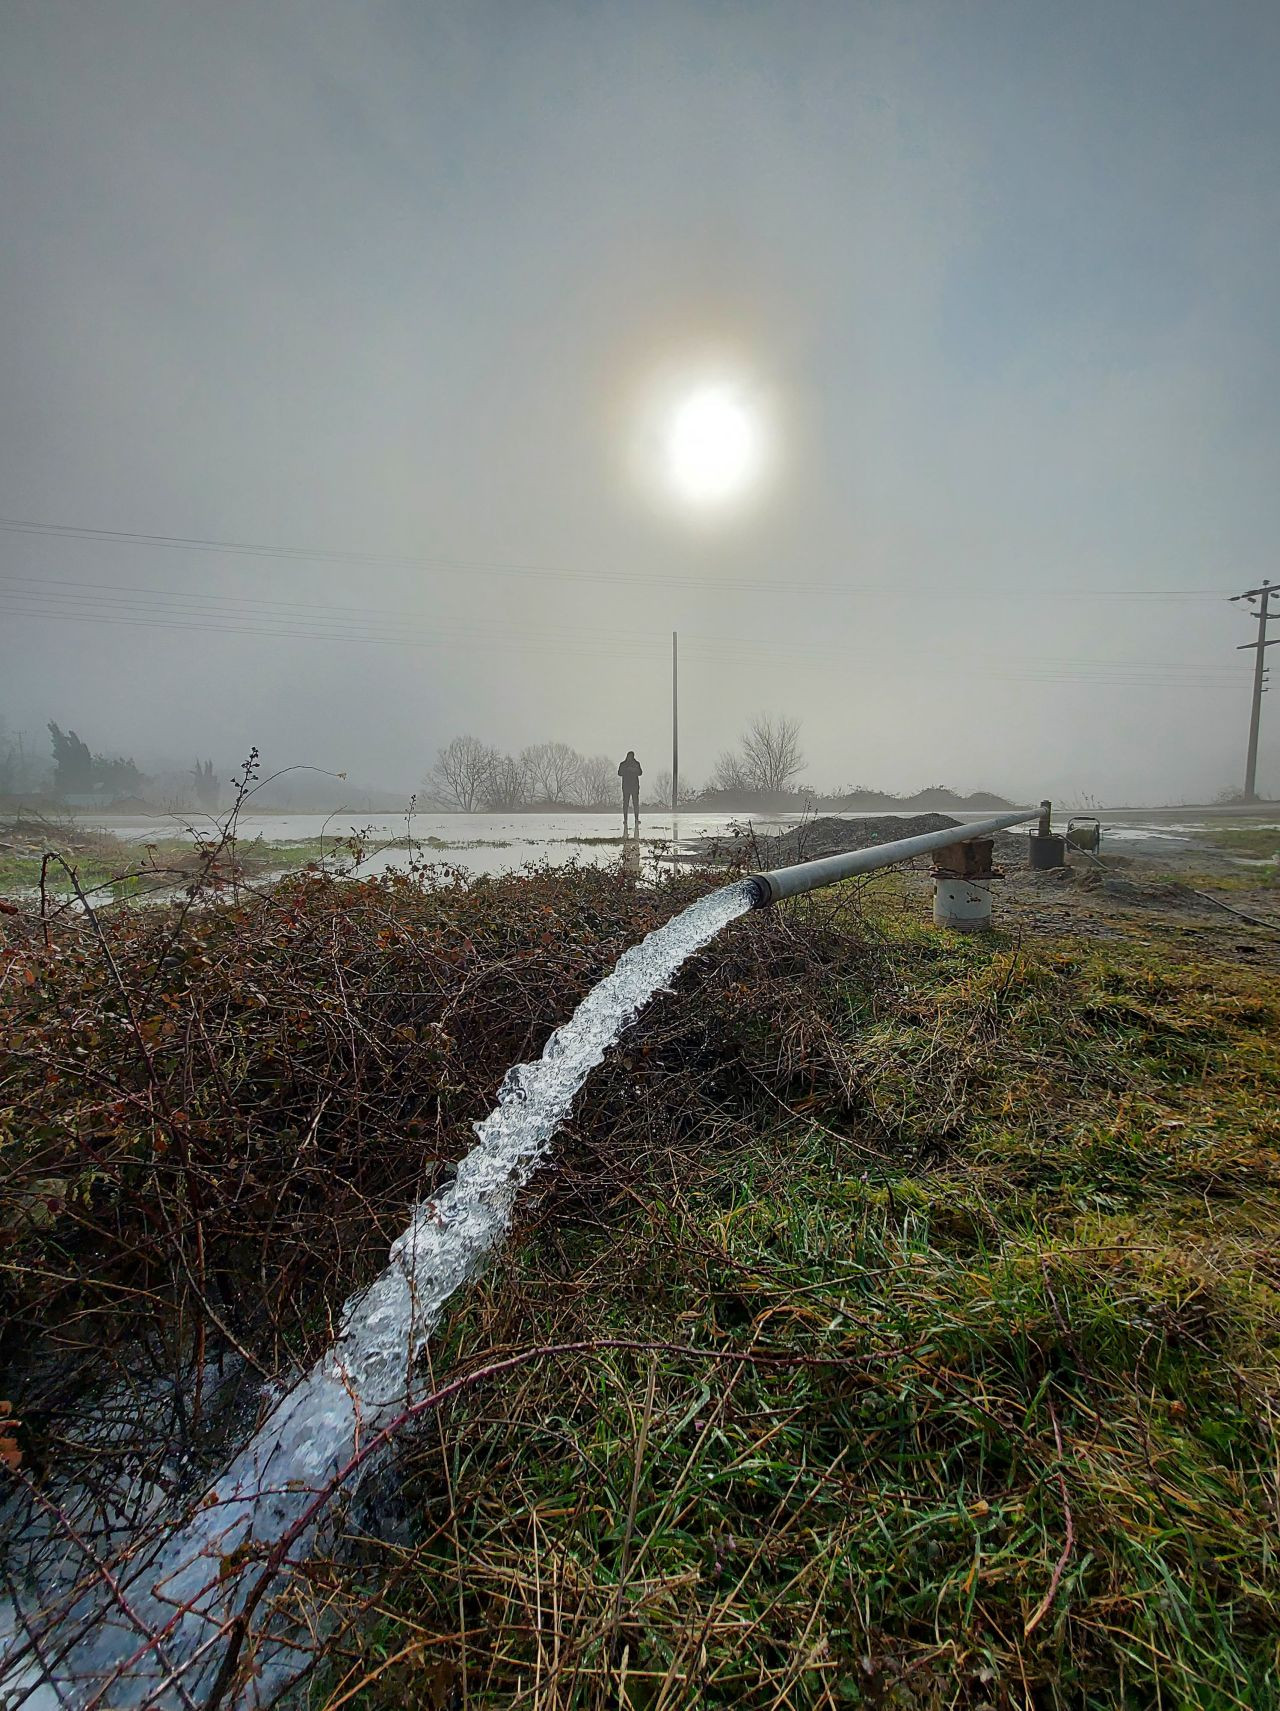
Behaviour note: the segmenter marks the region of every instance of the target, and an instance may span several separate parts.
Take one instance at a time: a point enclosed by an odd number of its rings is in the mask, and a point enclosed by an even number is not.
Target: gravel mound
[[[775,835],[761,835],[746,823],[727,834],[701,840],[697,850],[707,859],[746,867],[770,869],[959,826],[960,822],[940,813],[927,813],[915,815],[887,815],[855,818],[828,816],[808,820]]]

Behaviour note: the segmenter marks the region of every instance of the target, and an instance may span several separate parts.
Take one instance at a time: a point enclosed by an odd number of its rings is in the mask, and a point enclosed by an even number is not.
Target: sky
[[[1280,9],[1269,0],[833,0],[618,0],[271,0],[0,0],[0,520],[0,597],[0,717],[37,732],[49,719],[152,767],[210,754],[227,774],[249,747],[408,792],[456,731],[510,748],[551,737],[662,769],[670,759],[670,632],[680,632],[682,774],[696,784],[758,710],[798,717],[815,785],[992,788],[1019,800],[1201,801],[1242,780],[1254,629],[1230,596],[1275,574],[1280,522],[1280,351],[1274,314],[1280,246]],[[673,401],[711,380],[738,388],[768,449],[765,474],[736,503],[699,511],[670,493],[653,446]],[[1259,786],[1280,796],[1280,719],[1265,701]]]

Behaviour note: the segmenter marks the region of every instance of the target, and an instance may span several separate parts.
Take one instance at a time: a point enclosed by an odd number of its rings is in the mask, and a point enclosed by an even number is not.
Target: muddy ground
[[[1005,879],[996,883],[995,912],[998,923],[1044,936],[1074,935],[1084,938],[1122,938],[1149,945],[1176,937],[1184,951],[1252,959],[1263,965],[1280,965],[1280,893],[1274,885],[1245,883],[1225,890],[1216,875],[1200,872],[1188,861],[1184,878],[1173,877],[1167,868],[1132,859],[1112,858],[1102,867],[1084,866],[1078,859],[1075,866],[1046,873],[1033,872],[1024,866],[1007,868]]]
[[[747,819],[727,835],[690,841],[684,848],[702,859],[749,868],[773,868],[955,827],[961,822],[942,813],[926,813],[912,816],[895,814],[857,818],[826,816],[804,820],[775,835],[758,832]]]

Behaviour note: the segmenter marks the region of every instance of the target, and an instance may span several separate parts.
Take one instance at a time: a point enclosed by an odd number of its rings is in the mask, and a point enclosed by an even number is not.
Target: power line
[[[358,623],[337,628],[345,619],[319,615],[303,602],[234,601],[205,612],[208,597],[138,589],[144,600],[101,592],[91,583],[62,583],[58,589],[44,590],[34,578],[0,578],[0,583],[21,580],[30,586],[0,592],[52,617],[63,609],[88,619],[97,614],[140,614],[154,618],[171,615],[184,621],[234,618],[237,628],[254,628],[270,635],[305,635],[338,640],[413,640],[412,631],[425,623],[419,616],[373,607],[334,607],[338,614],[358,614]],[[736,659],[751,651],[765,659],[784,657],[835,657],[858,660],[849,648],[805,642],[729,636],[719,632],[706,637],[690,633],[691,642],[705,658],[725,653]],[[1127,671],[1148,676],[1178,672],[1183,680],[1196,677],[1235,682],[1236,673],[1204,670],[1180,660],[1104,660],[1031,657],[1026,666],[1105,672]],[[558,625],[554,631],[534,631],[523,625],[512,633],[533,642],[553,642],[566,635],[595,647],[618,641],[658,643],[667,631],[644,631],[629,625],[624,632]],[[486,640],[496,633],[492,626],[454,625],[432,627],[429,635]],[[264,612],[239,610],[238,606],[266,607]],[[288,627],[305,618],[305,631]]]
[[[15,615],[55,621],[258,637],[271,640],[309,640],[417,648],[469,644],[479,656],[496,649],[539,654],[556,653],[584,659],[642,660],[653,656],[660,633],[567,631],[533,632],[524,627],[508,630],[493,627],[436,627],[420,635],[402,624],[393,630],[368,627],[304,627],[300,614],[205,612],[196,607],[156,606],[76,594],[49,596],[0,589],[0,608]],[[1191,675],[1183,668],[1136,662],[1065,661],[1027,659],[1021,662],[971,660],[971,668],[958,667],[945,657],[940,668],[954,675],[1013,682],[1086,683],[1101,687],[1234,689],[1237,679],[1230,673]],[[799,643],[763,643],[744,638],[687,636],[693,655],[710,663],[735,666],[776,663],[781,660],[830,661],[846,669],[853,662],[866,672],[889,669],[878,655],[858,660],[846,649]]]
[[[513,645],[523,651],[552,647],[584,657],[642,657],[641,650],[614,645],[610,638],[580,643],[569,637],[569,646],[563,645],[565,639],[553,635],[539,636],[520,630],[483,632],[442,629],[430,635],[388,634],[311,630],[252,622],[210,621],[194,613],[189,621],[176,613],[152,616],[135,613],[117,615],[92,609],[64,609],[42,606],[37,603],[13,604],[10,596],[0,595],[0,608],[21,616],[79,623],[215,633],[279,640],[319,640],[348,645],[352,643],[413,647],[456,646],[461,641],[478,641],[484,645]]]
[[[566,638],[595,653],[614,652],[621,643],[627,653],[646,654],[666,633],[628,629],[623,632],[559,626],[552,632],[531,631],[526,625],[506,633],[491,626],[457,625],[432,627],[425,636],[414,633],[424,621],[408,614],[374,608],[333,608],[338,614],[358,616],[359,622],[347,625],[342,618],[318,614],[304,603],[254,601],[250,596],[234,604],[221,596],[222,605],[207,611],[208,597],[139,590],[144,599],[101,592],[89,584],[66,584],[46,592],[35,579],[21,579],[32,586],[0,590],[11,602],[9,609],[53,617],[150,621],[173,620],[177,626],[272,636],[356,642],[365,641],[408,644],[461,640],[484,642],[504,638],[541,647],[561,644]],[[1037,658],[1022,661],[1032,677],[1060,672],[1110,679],[1123,672],[1129,681],[1161,680],[1176,672],[1181,682],[1235,683],[1234,673],[1210,672],[1179,661]],[[762,663],[783,658],[838,658],[847,663],[858,658],[847,649],[800,642],[730,637],[717,633],[711,636],[690,635],[689,640],[702,658],[741,661],[753,655]]]
[[[86,618],[98,610],[163,616],[167,610],[183,618],[222,618],[261,621],[263,633],[302,634],[287,628],[289,623],[304,619],[307,635],[321,639],[321,626],[337,640],[412,640],[407,632],[429,622],[422,615],[401,609],[274,600],[244,595],[221,595],[156,589],[144,586],[0,575],[1,594],[58,608],[83,609]],[[691,643],[706,658],[724,651],[737,660],[754,651],[764,660],[784,656],[858,658],[847,648],[789,640],[764,640],[727,636],[722,631],[706,637],[687,631]],[[1123,659],[1106,661],[1042,656],[1024,660],[1029,667],[1063,667],[1110,674],[1122,670],[1144,675],[1178,673],[1185,679],[1196,678],[1235,683],[1236,675],[1219,669],[1211,671],[1180,661]],[[658,643],[668,632],[627,627],[624,632],[558,624],[553,632],[536,632],[523,625],[512,634],[537,642],[553,642],[567,635],[594,647],[620,640]],[[485,639],[495,633],[491,627],[465,625],[431,629],[430,640],[440,636]],[[334,626],[354,620],[341,630]]]
[[[1028,598],[1072,601],[1198,603],[1220,598],[1214,590],[1070,590],[1057,585],[1039,590],[1025,586],[989,590],[897,584],[890,587],[854,587],[847,584],[761,578],[723,577],[706,573],[596,570],[563,566],[415,554],[388,555],[329,548],[307,548],[137,531],[114,530],[15,518],[0,518],[0,530],[28,535],[287,561],[436,571],[448,574],[560,580],[620,586],[702,587],[751,592],[797,592],[848,598],[909,598],[925,593],[934,598],[991,599]]]
[[[493,632],[490,626],[455,625],[442,628],[423,615],[389,608],[324,606],[307,602],[264,601],[253,597],[215,596],[62,581],[47,586],[39,579],[0,575],[0,596],[13,600],[41,603],[52,612],[64,609],[90,617],[95,611],[156,616],[171,615],[183,619],[234,620],[261,626],[263,633],[288,632],[287,625],[302,622],[309,636],[329,635],[342,640],[383,639],[402,640],[411,629],[429,624],[432,635],[483,637]],[[555,636],[570,635],[594,644],[602,639],[600,630],[557,624]],[[627,635],[645,635],[656,639],[661,632],[640,632],[628,627]],[[518,634],[535,637],[540,634],[521,625]]]

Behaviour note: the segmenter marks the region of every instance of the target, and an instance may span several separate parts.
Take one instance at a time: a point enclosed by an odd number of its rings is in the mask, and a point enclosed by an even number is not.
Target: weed
[[[1280,1374],[1280,979],[1268,969],[1197,953],[1158,917],[1109,940],[958,938],[928,926],[917,881],[896,875],[749,917],[700,955],[591,1080],[507,1252],[459,1299],[429,1353],[429,1375],[454,1387],[397,1445],[404,1530],[391,1544],[356,1529],[305,1580],[326,1611],[308,1691],[315,1706],[801,1706],[1070,1708],[1269,1705],[1278,1702],[1275,1407]],[[533,1054],[621,948],[709,882],[684,876],[652,895],[592,869],[473,883],[302,879],[193,914],[113,912],[102,928],[119,980],[79,921],[18,935],[5,960],[2,1164],[8,1191],[3,1272],[11,1347],[40,1330],[45,1360],[27,1369],[7,1434],[35,1469],[75,1453],[67,1423],[90,1361],[129,1370],[143,1346],[185,1398],[193,1369],[229,1333],[262,1372],[292,1371],[326,1341],[337,1300],[379,1265],[405,1207],[465,1146],[509,1062]]]

